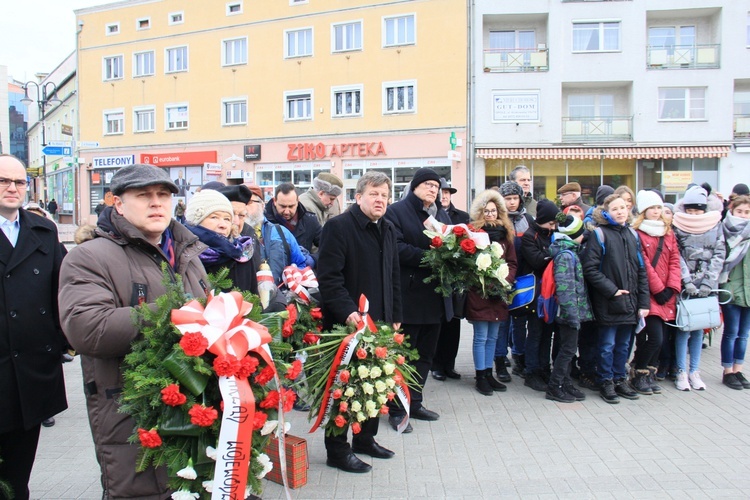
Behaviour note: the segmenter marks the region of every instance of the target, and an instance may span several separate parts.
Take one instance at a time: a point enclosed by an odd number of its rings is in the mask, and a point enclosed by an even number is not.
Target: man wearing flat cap
[[[192,232],[171,218],[172,196],[179,190],[165,170],[149,165],[138,164],[120,168],[110,181],[115,204],[103,211],[92,239],[74,247],[64,260],[61,267],[59,300],[61,325],[72,346],[80,353],[87,407],[105,498],[163,499],[169,495],[166,467],[149,467],[144,472],[135,473],[140,446],[127,442],[134,429],[134,422],[130,416],[118,412],[117,398],[122,389],[121,359],[130,352],[132,342],[141,334],[133,321],[134,308],[141,304],[153,304],[164,292],[162,265],[166,264],[172,276],[180,274],[186,293],[198,298],[206,297],[207,277],[198,256],[207,248]]]
[[[584,214],[588,211],[590,207],[582,201],[581,194],[581,185],[577,182],[571,182],[563,185],[557,192],[560,198],[562,207],[563,208],[573,205],[575,205],[581,208]]]
[[[331,173],[325,172],[321,172],[312,181],[313,186],[307,191],[299,196],[299,201],[308,211],[316,216],[321,226],[322,226],[331,218],[341,213],[338,198],[342,194],[343,182],[339,177]]]

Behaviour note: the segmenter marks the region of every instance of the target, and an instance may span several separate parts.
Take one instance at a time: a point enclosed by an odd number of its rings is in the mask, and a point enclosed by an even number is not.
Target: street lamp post
[[[46,110],[47,105],[57,104],[61,104],[61,100],[56,97],[58,90],[56,84],[50,81],[41,85],[33,81],[29,81],[23,86],[25,95],[21,101],[29,107],[35,100],[39,109],[39,119],[42,127],[41,131],[42,149],[46,147],[46,126],[45,122]],[[42,150],[42,177],[43,187],[42,198],[47,200],[46,191],[47,187],[46,182],[46,156]],[[32,99],[29,95],[29,86],[36,87],[36,99]]]

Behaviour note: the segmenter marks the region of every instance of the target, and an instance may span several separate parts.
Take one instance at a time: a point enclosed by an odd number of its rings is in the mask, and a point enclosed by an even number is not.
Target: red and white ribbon
[[[283,284],[287,286],[302,302],[309,305],[311,302],[311,296],[306,288],[318,288],[318,281],[312,269],[308,266],[301,270],[294,265],[286,267],[283,271]]]
[[[487,233],[483,232],[472,231],[466,224],[448,225],[440,222],[432,216],[429,216],[424,222],[423,224],[427,230],[438,234],[444,237],[451,233],[456,226],[461,227],[466,231],[469,238],[474,241],[478,248],[483,249],[490,245],[489,235]]]

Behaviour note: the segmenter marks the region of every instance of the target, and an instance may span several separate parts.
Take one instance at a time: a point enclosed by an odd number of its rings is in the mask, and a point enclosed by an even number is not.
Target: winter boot
[[[484,371],[487,381],[491,387],[494,391],[503,392],[507,391],[507,386],[495,379],[492,374],[492,368],[489,368]]]
[[[573,383],[571,379],[566,378],[563,382],[563,387],[566,392],[575,398],[576,401],[583,401],[586,399],[586,395],[576,387]]]
[[[615,391],[618,396],[628,399],[633,400],[639,399],[638,393],[631,389],[628,384],[626,379],[620,379],[614,382],[615,386]]]
[[[649,381],[651,388],[653,394],[661,394],[662,390],[661,386],[656,383],[656,378],[657,368],[652,366],[648,366],[649,374]]]
[[[547,389],[545,397],[550,400],[562,403],[572,403],[576,401],[576,398],[567,392],[566,391],[563,385],[556,385],[550,384]]]
[[[506,362],[507,358],[505,355],[500,357],[495,357],[495,367],[497,375],[497,379],[501,382],[511,382],[511,377],[508,372]]]
[[[650,382],[650,374],[648,370],[635,370],[634,377],[630,380],[630,385],[637,393],[645,395],[652,395],[653,393]]]
[[[593,391],[598,391],[601,389],[600,385],[596,381],[596,375],[592,374],[583,374],[583,373],[579,376],[578,385],[581,387],[589,389]]]
[[[547,388],[547,384],[543,380],[538,372],[534,372],[527,374],[523,385],[531,388],[536,391],[542,392],[546,392]]]
[[[480,393],[486,396],[489,396],[493,394],[493,389],[486,377],[485,370],[477,370],[475,380],[476,378],[476,390]]]
[[[619,397],[615,391],[614,381],[610,380],[604,380],[601,384],[600,395],[602,399],[606,402],[610,404],[615,404],[619,403]]]
[[[521,354],[522,355],[512,355],[513,363],[512,374],[523,378],[525,377],[524,373],[525,369],[525,355]]]

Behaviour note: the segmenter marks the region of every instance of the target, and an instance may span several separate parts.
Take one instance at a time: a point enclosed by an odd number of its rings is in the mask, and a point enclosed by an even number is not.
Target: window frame
[[[341,22],[331,24],[331,53],[337,53],[359,51],[363,51],[364,29],[362,18],[357,20],[352,20]],[[350,47],[345,47],[341,49],[336,49],[336,29],[340,27],[344,27],[349,25],[359,25],[359,46]]]
[[[288,122],[308,121],[312,121],[314,116],[314,89],[310,88],[306,89],[302,89],[286,91],[284,93],[284,120]],[[301,99],[291,99],[294,98],[304,98],[306,95],[310,102],[309,106],[310,110],[309,116],[294,117],[290,116],[289,109],[290,100],[296,101]]]
[[[185,24],[184,23],[184,11],[176,11],[174,12],[170,12],[168,15],[168,25],[172,26],[173,25]],[[178,15],[180,16],[180,20],[175,22],[174,17]]]
[[[151,18],[149,17],[145,17],[141,18],[137,18],[135,22],[135,25],[136,31],[140,31],[147,30],[151,28]],[[146,22],[146,26],[142,28],[141,23],[145,21]]]
[[[364,116],[363,88],[363,84],[353,84],[351,85],[331,86],[331,118],[358,118]],[[348,92],[359,92],[359,112],[336,114],[336,95],[339,93],[345,93]]]
[[[109,81],[113,81],[122,80],[124,77],[124,54],[113,55],[103,56],[102,76],[102,80],[106,82]],[[119,60],[119,76],[108,76],[108,70],[110,69],[110,65],[107,62],[111,60]]]
[[[155,75],[156,64],[155,51],[153,50],[147,50],[145,51],[139,51],[133,53],[132,67],[132,78],[141,78]],[[139,74],[135,72],[139,69],[138,56],[142,56],[150,53],[152,59],[151,64],[151,73],[145,73]]]
[[[417,113],[417,79],[409,79],[411,80],[387,81],[382,83],[382,111],[383,115],[392,115],[413,114]],[[392,110],[388,110],[388,90],[402,88],[412,87],[412,97],[413,105],[411,109],[406,109],[400,110],[396,109]],[[406,94],[405,96],[405,102],[407,101]]]
[[[307,27],[304,27],[284,30],[284,59],[291,59],[305,57],[312,57],[314,54],[314,29],[311,25]],[[299,33],[302,32],[310,32],[310,42],[309,53],[303,54],[290,54],[290,49],[289,38],[290,34],[295,33]]]
[[[133,134],[154,133],[156,130],[156,107],[153,105],[149,106],[139,106],[133,108]],[[150,111],[152,114],[152,125],[151,129],[138,129],[139,121],[139,113],[145,112]]]
[[[189,102],[178,102],[176,103],[165,103],[164,108],[165,112],[165,116],[164,120],[165,124],[165,131],[172,131],[189,130]],[[170,124],[169,109],[184,107],[186,108],[187,118],[185,121],[185,126],[176,127],[170,128]]]
[[[107,23],[105,26],[105,36],[112,36],[119,35],[121,31],[120,28],[120,22],[118,21],[119,22]]]
[[[387,16],[383,16],[382,21],[382,48],[393,47],[408,46],[417,44],[417,14],[413,12],[411,13],[407,13]],[[412,41],[395,41],[392,43],[388,43],[387,37],[388,21],[396,21],[400,19],[406,19],[411,17],[413,26],[412,33]]]
[[[658,87],[657,102],[657,122],[685,122],[708,121],[707,112],[708,108],[706,104],[707,98],[707,87],[693,86],[695,87]],[[684,90],[683,107],[684,117],[662,117],[662,101],[666,100],[662,96],[662,92],[668,90]],[[693,99],[697,101],[702,100],[703,104],[703,117],[691,117]],[[692,97],[692,91],[699,90],[703,92],[702,97]]]
[[[248,96],[236,96],[238,97],[222,98],[221,103],[221,123],[222,127],[247,125],[248,121]],[[229,122],[227,119],[227,105],[233,105],[236,104],[244,104],[244,121],[235,121]]]
[[[124,117],[125,117],[124,108],[115,108],[111,109],[106,109],[102,111],[103,123],[103,135],[105,136],[124,135],[125,124]],[[114,120],[110,120],[110,116],[114,115],[119,115],[120,119],[119,120],[120,123],[118,131],[109,132],[109,126],[110,122],[115,123],[117,122]]]
[[[243,13],[243,1],[235,1],[226,3],[226,15],[228,16],[239,15]],[[234,7],[238,7],[238,10],[234,11],[230,10]]]
[[[222,67],[236,66],[241,65],[248,65],[248,36],[242,36],[240,37],[235,37],[231,38],[223,39],[221,45],[221,55]],[[244,61],[234,62],[227,62],[227,51],[229,44],[238,41],[244,41]],[[232,52],[233,56],[236,52],[233,48]]]
[[[597,19],[593,20],[573,20],[571,33],[572,39],[571,49],[572,53],[609,53],[622,51],[622,21],[619,19]],[[581,49],[576,49],[576,25],[594,24],[598,25],[597,29],[598,37],[598,44],[599,48],[595,50]],[[606,42],[605,29],[606,24],[617,24],[617,48],[602,48]]]
[[[169,74],[189,71],[189,45],[179,45],[177,46],[165,47],[164,51],[165,57],[164,66],[165,74]],[[184,48],[185,50],[185,69],[177,69],[171,70],[169,69],[170,61],[170,50],[181,49]]]

